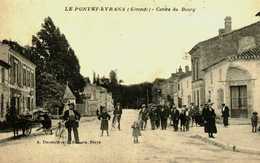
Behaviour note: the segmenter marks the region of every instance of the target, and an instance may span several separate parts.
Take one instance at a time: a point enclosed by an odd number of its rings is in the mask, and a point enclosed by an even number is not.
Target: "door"
[[[230,87],[231,97],[231,117],[237,118],[244,117],[246,118],[248,116],[247,99],[247,89],[246,85],[242,85],[244,86],[232,86]]]
[[[15,108],[16,110],[15,109],[16,114],[20,114],[21,113],[20,106],[20,98],[18,97],[12,97],[11,100],[11,106]]]

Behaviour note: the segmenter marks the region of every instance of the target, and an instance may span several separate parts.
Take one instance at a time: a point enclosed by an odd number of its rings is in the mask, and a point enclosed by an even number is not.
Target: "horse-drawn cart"
[[[32,127],[38,124],[39,124],[39,122],[38,120],[34,120],[31,115],[14,115],[12,116],[7,116],[7,122],[9,126],[13,129],[14,137],[19,135],[19,131],[22,131],[22,135],[27,136],[29,136],[30,135],[32,131]]]

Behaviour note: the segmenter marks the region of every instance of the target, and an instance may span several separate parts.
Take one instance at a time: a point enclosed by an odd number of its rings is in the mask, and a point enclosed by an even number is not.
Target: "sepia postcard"
[[[260,82],[260,0],[107,0],[0,0],[0,163],[158,163],[208,163],[249,162],[255,163],[260,162]]]

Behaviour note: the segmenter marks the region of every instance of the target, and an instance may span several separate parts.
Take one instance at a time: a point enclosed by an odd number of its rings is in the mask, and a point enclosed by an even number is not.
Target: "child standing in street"
[[[134,139],[133,140],[134,143],[138,143],[138,137],[141,136],[141,133],[139,124],[136,120],[131,127],[133,130],[132,131],[132,135]]]
[[[102,132],[101,135],[102,137],[103,135],[104,129],[107,133],[107,136],[109,136],[108,127],[109,129],[108,122],[109,121],[111,117],[110,116],[107,112],[106,108],[103,106],[101,106],[100,109],[101,113],[99,114],[98,118],[101,122],[101,126],[100,128]]]
[[[258,116],[257,115],[258,113],[257,112],[253,112],[252,115],[251,120],[252,128],[252,132],[255,133],[256,133],[258,121]]]

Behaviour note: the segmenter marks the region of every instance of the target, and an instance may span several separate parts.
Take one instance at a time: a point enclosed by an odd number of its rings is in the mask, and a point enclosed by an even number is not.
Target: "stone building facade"
[[[255,95],[254,90],[258,89],[256,83],[257,75],[254,75],[257,70],[257,57],[251,57],[259,54],[256,52],[250,56],[244,55],[251,52],[247,52],[260,46],[260,22],[257,22],[242,28],[232,31],[231,26],[231,17],[225,17],[225,28],[219,30],[219,35],[217,36],[201,42],[194,46],[190,51],[192,67],[192,89],[193,99],[196,105],[204,104],[210,101],[215,103],[214,106],[220,114],[220,107],[221,103],[226,103],[231,109],[231,117],[247,117],[258,105],[252,101],[256,98]],[[252,58],[249,60],[231,60],[239,56]],[[244,65],[252,68],[245,68]],[[255,83],[255,85],[248,83]]]
[[[0,64],[0,93],[1,91],[0,98],[0,121],[3,121],[5,117],[6,111],[6,110],[9,106],[10,89],[8,83],[8,71],[11,66],[8,63],[8,59],[1,55]],[[1,54],[1,50],[0,52]]]
[[[86,97],[84,101],[85,107],[85,113],[83,114],[90,115],[94,115],[96,114],[96,110],[101,106],[105,106],[107,109],[107,111],[111,111],[114,110],[114,102],[112,97],[112,93],[107,91],[106,89],[100,86],[96,86],[98,85],[88,83],[84,89],[84,93],[85,97]]]
[[[214,103],[217,111],[220,115],[221,111],[221,104],[224,103],[231,107],[231,117],[237,118],[238,117],[250,117],[251,113],[254,111],[260,112],[260,99],[259,101],[260,81],[259,77],[260,71],[260,47],[257,47],[244,51],[238,55],[230,56],[215,65],[211,66],[204,70],[205,74],[205,92],[206,98]]]
[[[180,101],[183,96],[180,97],[180,93],[182,93],[186,94],[188,91],[186,88],[181,91],[179,88],[179,82],[186,82],[186,77],[191,76],[191,71],[189,70],[189,66],[185,66],[185,70],[184,72],[182,68],[181,65],[176,73],[172,73],[170,77],[167,79],[157,79],[154,81],[152,91],[153,89],[153,102],[157,104],[161,104],[163,105],[168,103],[172,103],[178,106],[178,104],[183,105],[179,103],[181,102]],[[185,102],[186,100],[186,95],[185,97]]]
[[[25,111],[31,111],[36,108],[36,91],[35,74],[35,70],[36,66],[30,61],[21,55],[14,51],[7,45],[0,43],[0,60],[8,65],[8,70],[2,67],[1,72],[1,76],[2,80],[1,85],[2,89],[0,89],[1,103],[4,109],[1,118],[5,117],[6,111],[9,105],[12,100],[16,108],[18,115]]]
[[[178,83],[178,95],[177,93],[178,99],[178,107],[180,107],[184,105],[189,106],[192,102],[192,80],[191,71],[186,71],[186,72],[182,74],[179,78]]]

